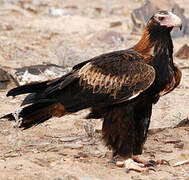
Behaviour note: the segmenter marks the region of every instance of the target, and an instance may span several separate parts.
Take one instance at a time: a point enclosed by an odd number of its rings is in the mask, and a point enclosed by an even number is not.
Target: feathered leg
[[[149,126],[152,108],[152,104],[149,104],[146,106],[140,104],[140,106],[135,106],[127,105],[122,108],[115,106],[108,109],[106,113],[104,113],[103,134],[103,138],[107,146],[113,150],[113,158],[110,162],[115,163],[117,166],[126,168],[126,172],[129,172],[130,170],[134,170],[138,172],[153,170],[156,171],[152,167],[158,164],[163,164],[167,161],[163,161],[143,160],[136,156],[142,154],[142,151],[144,143],[145,142]],[[121,160],[118,159],[121,158]]]

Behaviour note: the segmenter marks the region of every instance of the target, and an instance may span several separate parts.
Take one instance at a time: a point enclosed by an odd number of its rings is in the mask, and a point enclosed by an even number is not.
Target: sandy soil
[[[156,172],[152,171],[148,173],[139,173],[132,171],[127,174],[124,169],[107,163],[111,156],[111,152],[105,148],[101,139],[101,120],[96,120],[86,121],[83,117],[89,112],[86,110],[60,118],[54,118],[36,127],[24,131],[14,128],[14,124],[10,122],[0,122],[0,179],[6,180],[25,180],[29,179],[52,180],[107,180],[111,179],[120,180],[124,179],[143,180],[189,180],[189,166],[186,162],[181,165],[174,166],[177,162],[189,161],[189,127],[185,126],[174,128],[180,121],[188,118],[189,110],[189,60],[183,60],[175,59],[176,63],[182,68],[183,78],[180,86],[172,93],[162,98],[158,104],[154,106],[153,115],[148,138],[144,149],[143,158],[167,159],[171,166],[165,165],[155,167]],[[28,65],[52,63],[65,66],[71,66],[81,61],[104,52],[126,48],[131,46],[138,40],[140,36],[130,35],[131,27],[130,14],[134,8],[139,7],[143,1],[128,1],[129,6],[122,0],[114,0],[108,1],[102,0],[96,1],[74,0],[66,1],[62,0],[52,1],[48,0],[40,1],[29,0],[7,1],[0,1],[0,67],[5,69],[10,72],[15,68]],[[9,88],[0,92],[1,102],[1,115],[13,111],[18,108],[21,101],[24,97],[12,98],[6,98],[6,92],[15,85],[11,84]],[[112,44],[102,43],[95,38],[104,30],[119,32],[125,38],[123,42],[116,41]],[[174,39],[175,52],[185,43],[189,43],[189,37],[186,36],[182,38]],[[179,1],[181,7],[185,8],[185,13],[189,18],[189,6],[186,0]],[[111,28],[111,23],[120,22],[122,24]]]

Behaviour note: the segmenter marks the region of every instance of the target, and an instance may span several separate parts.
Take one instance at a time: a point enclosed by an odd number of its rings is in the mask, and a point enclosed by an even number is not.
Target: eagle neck
[[[144,31],[143,35],[139,42],[133,47],[136,51],[140,53],[144,56],[158,56],[162,55],[166,56],[172,60],[173,49],[173,45],[170,33],[172,29],[164,28],[160,28],[156,27],[152,28],[148,26],[147,26]]]
[[[142,37],[139,41],[133,48],[134,49],[138,52],[143,55],[151,55],[154,45],[154,42],[152,41],[150,41],[150,34],[148,30],[146,28],[143,33]]]

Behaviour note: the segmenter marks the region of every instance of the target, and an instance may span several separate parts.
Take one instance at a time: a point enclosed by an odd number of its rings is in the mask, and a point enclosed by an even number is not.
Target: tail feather
[[[62,104],[49,102],[44,102],[46,103],[41,103],[33,104],[23,108],[22,109],[18,114],[18,117],[12,113],[6,115],[0,118],[3,119],[5,118],[11,121],[15,121],[18,122],[18,127],[25,129],[27,129],[35,125],[37,125],[49,119],[53,116],[61,116],[65,114],[65,110]]]
[[[34,83],[21,86],[11,89],[7,94],[7,96],[16,96],[22,94],[37,92],[38,92],[44,89],[44,87],[45,89],[49,81],[45,81],[45,82],[38,83]]]

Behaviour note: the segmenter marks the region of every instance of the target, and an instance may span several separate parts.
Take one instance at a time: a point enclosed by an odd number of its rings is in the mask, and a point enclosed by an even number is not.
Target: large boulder
[[[65,74],[69,72],[71,68],[64,68],[64,67],[53,64],[48,64],[46,65],[42,64],[38,64],[40,65],[26,66],[19,68],[14,69],[10,71],[10,72],[13,77],[18,83],[20,85],[22,85],[34,82],[39,82],[54,79],[58,77],[60,77]]]
[[[12,76],[6,71],[4,69],[0,68],[0,90],[5,89],[6,89],[9,84],[13,82],[15,82],[16,84],[16,82]]]

